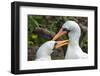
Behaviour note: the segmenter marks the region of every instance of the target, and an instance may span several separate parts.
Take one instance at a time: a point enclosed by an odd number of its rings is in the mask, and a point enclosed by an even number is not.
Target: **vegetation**
[[[66,16],[48,16],[32,15],[28,15],[28,60],[31,61],[29,60],[34,60],[35,58],[36,52],[39,47],[45,42],[51,40],[53,37],[59,30],[64,23],[64,22],[68,20],[72,20],[76,21],[79,25],[82,31],[80,41],[80,45],[83,51],[88,52],[86,51],[88,47],[87,31],[88,24],[87,21],[88,23],[88,18],[86,17],[82,17]],[[51,56],[52,56],[52,59],[64,59],[64,55],[66,51],[67,48],[65,47],[61,48],[60,48],[54,51]],[[66,36],[62,36],[62,37],[57,40],[68,39],[68,37]],[[63,51],[61,51],[61,50],[65,50]],[[58,50],[59,50],[60,50],[59,52]]]

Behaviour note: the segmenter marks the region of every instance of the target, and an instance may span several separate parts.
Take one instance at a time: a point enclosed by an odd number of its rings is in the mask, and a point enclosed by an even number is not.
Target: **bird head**
[[[53,40],[55,40],[62,36],[62,35],[66,34],[70,35],[68,36],[72,38],[74,34],[75,37],[76,33],[77,33],[78,38],[80,35],[80,31],[81,33],[79,25],[74,21],[66,21],[63,25],[59,32],[54,36]]]

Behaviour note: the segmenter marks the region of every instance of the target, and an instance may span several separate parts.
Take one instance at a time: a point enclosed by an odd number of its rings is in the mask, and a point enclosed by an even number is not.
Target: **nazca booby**
[[[68,34],[69,38],[69,42],[67,50],[65,57],[65,59],[82,59],[86,58],[84,59],[88,58],[88,54],[82,51],[82,50],[79,45],[79,41],[81,34],[81,30],[78,24],[74,21],[66,21],[63,25],[59,32],[54,36],[53,40],[55,40],[62,36],[62,35],[67,34]]]
[[[48,41],[41,45],[37,51],[36,56],[36,60],[44,61],[45,60],[51,60],[51,56],[50,56],[53,51],[53,49],[56,49],[60,47],[68,44],[68,40],[64,40],[62,41]]]

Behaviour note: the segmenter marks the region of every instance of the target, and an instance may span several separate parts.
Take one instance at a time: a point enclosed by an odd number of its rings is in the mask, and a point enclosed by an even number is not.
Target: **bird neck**
[[[79,38],[80,40],[81,31],[79,30],[77,31],[72,31],[68,34],[69,36],[70,44],[79,45]]]
[[[79,39],[80,37],[75,37],[75,36],[72,37],[68,39],[70,40],[69,45],[68,45],[71,49],[73,49],[73,50],[70,50],[71,52],[75,52],[78,51],[78,52],[82,52],[82,50],[76,50],[76,49],[80,49],[80,46],[79,46]],[[74,51],[73,51],[74,50]]]
[[[73,35],[73,38],[72,36],[70,37],[69,38],[70,44],[77,45],[79,45],[79,37],[77,37]]]
[[[71,40],[70,41],[70,45],[78,45],[79,47],[79,40],[73,40],[75,41]]]

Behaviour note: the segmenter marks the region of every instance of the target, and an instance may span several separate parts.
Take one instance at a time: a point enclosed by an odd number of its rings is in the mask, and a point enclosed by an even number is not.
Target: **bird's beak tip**
[[[57,41],[57,44],[55,46],[56,50],[58,48],[66,45],[69,44],[69,40],[64,40],[62,41]]]

